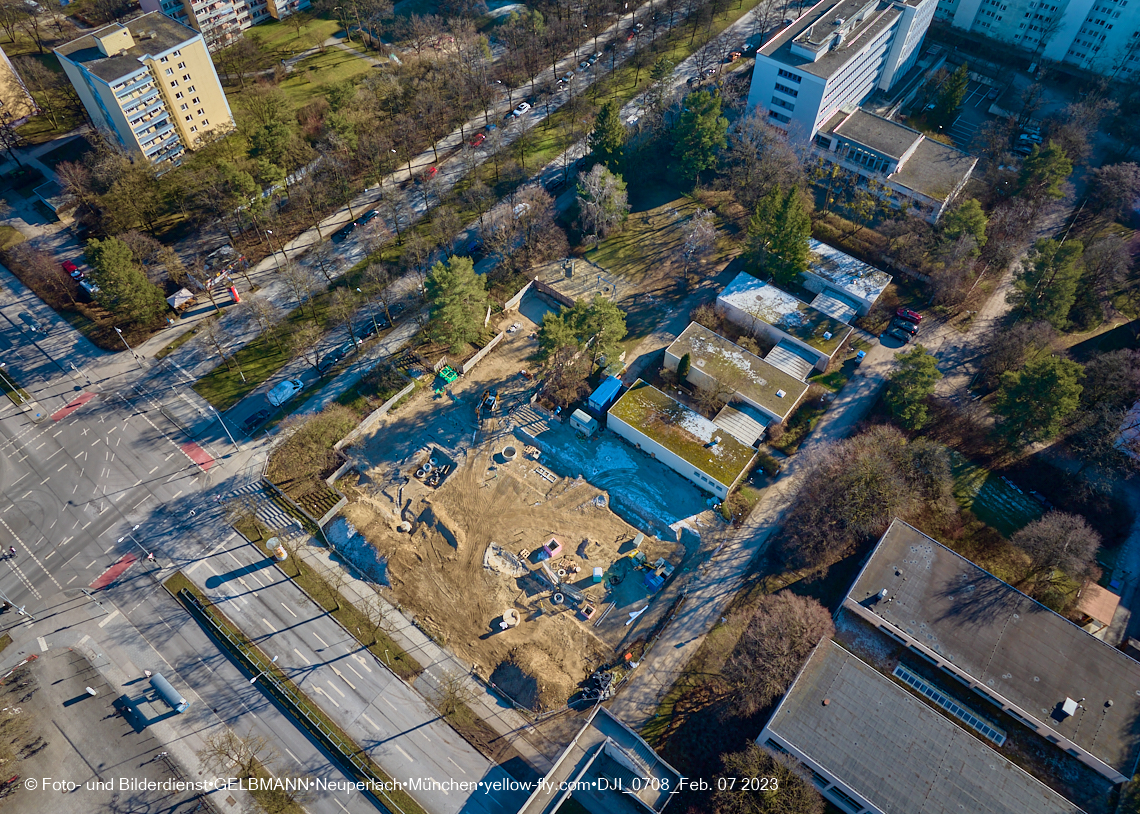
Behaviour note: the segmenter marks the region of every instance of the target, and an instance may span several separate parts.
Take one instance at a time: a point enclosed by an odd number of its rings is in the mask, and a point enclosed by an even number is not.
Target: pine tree
[[[140,325],[147,325],[156,321],[167,310],[167,304],[160,289],[148,280],[145,274],[136,264],[130,248],[122,240],[112,237],[105,240],[92,239],[88,241],[85,257],[92,270],[92,280],[99,290],[97,296],[98,303],[123,321]]]
[[[425,284],[430,310],[429,330],[435,338],[448,344],[454,352],[459,352],[465,344],[476,341],[482,334],[488,299],[484,278],[475,273],[472,261],[469,257],[455,256],[449,260],[437,262],[430,271]]]
[[[963,103],[968,87],[968,63],[963,63],[949,78],[940,90],[934,111],[934,118],[943,124],[951,123]]]
[[[912,429],[921,429],[930,419],[925,400],[934,392],[935,384],[943,377],[937,366],[937,360],[920,344],[896,357],[897,367],[890,375],[884,395],[884,404],[903,426]]]
[[[799,275],[807,270],[809,257],[809,243],[811,235],[811,220],[802,195],[798,187],[793,187],[785,194],[777,218],[776,227],[770,247],[774,262],[770,265],[774,280],[783,285],[793,285],[798,279]]]
[[[587,140],[592,155],[597,161],[615,172],[619,171],[626,135],[625,126],[621,119],[620,108],[612,99],[603,105],[595,120],[595,125]]]
[[[721,98],[706,91],[697,91],[685,97],[685,106],[675,131],[676,135],[673,153],[676,163],[676,168],[683,179],[694,183],[701,172],[716,165],[717,150],[726,147],[728,122],[721,114]]]

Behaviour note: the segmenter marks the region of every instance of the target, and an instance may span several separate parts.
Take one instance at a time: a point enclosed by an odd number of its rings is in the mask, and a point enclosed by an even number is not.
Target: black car
[[[336,352],[340,354],[340,358],[343,359],[357,352],[358,348],[356,344],[351,339],[342,345]]]
[[[891,325],[892,328],[896,328],[905,332],[912,337],[916,335],[919,329],[917,325],[912,322],[904,320],[900,318],[895,318]]]
[[[544,182],[544,187],[547,193],[553,196],[557,195],[565,189],[567,185],[566,179],[563,176],[559,175]]]
[[[473,256],[481,253],[484,248],[484,242],[479,238],[473,238],[464,246],[464,252],[469,256]]]
[[[327,354],[327,355],[320,360],[317,366],[318,373],[323,376],[331,370],[335,365],[341,361],[344,355],[339,348]]]
[[[911,335],[897,327],[892,327],[883,335],[885,335],[899,340],[905,344],[909,343],[911,339]]]
[[[380,329],[381,323],[380,319],[374,323],[371,318],[359,324],[355,329],[355,336],[361,340],[369,338],[377,334]]]
[[[248,434],[265,422],[270,415],[269,409],[262,409],[252,414],[243,421],[241,426],[243,431]]]
[[[356,226],[356,222],[351,222],[335,232],[332,236],[332,240],[340,242],[348,238]]]
[[[374,209],[365,213],[356,219],[353,223],[358,226],[366,224],[379,215],[379,211]]]
[[[400,302],[396,302],[388,308],[389,313],[394,317],[404,311],[406,307],[405,303]]]

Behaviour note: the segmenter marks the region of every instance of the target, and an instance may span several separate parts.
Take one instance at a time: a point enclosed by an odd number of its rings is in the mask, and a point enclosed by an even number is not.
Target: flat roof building
[[[812,238],[809,242],[810,255],[807,272],[802,275],[805,287],[816,294],[827,292],[852,302],[859,315],[866,315],[891,282],[892,276],[833,247]],[[813,307],[820,308],[813,302]]]
[[[233,116],[201,34],[160,13],[148,13],[122,24],[107,25],[53,50],[96,127],[127,150],[142,155],[161,173],[179,165],[185,154],[216,134],[229,132],[234,126]]]
[[[682,356],[689,355],[690,365],[686,380],[698,388],[717,391],[723,401],[731,402],[733,397],[758,410],[771,421],[778,423],[785,421],[799,404],[808,388],[807,384],[698,323],[692,321],[665,351],[664,366],[671,371],[677,372]]]
[[[725,318],[746,330],[760,333],[770,338],[773,342],[790,344],[819,370],[823,371],[851,333],[851,327],[801,301],[796,297],[743,271],[717,296],[716,309]]]
[[[309,8],[312,0],[139,0],[143,12],[161,12],[183,24],[201,32],[209,50],[214,51],[232,44],[241,36],[241,32],[253,25],[276,19],[282,19]]]
[[[608,411],[607,428],[666,465],[699,487],[723,499],[747,474],[756,456],[756,450],[742,443],[717,425],[646,382],[639,379]]]
[[[792,756],[802,762],[825,797],[842,811],[881,814],[1080,814],[1082,810],[992,749],[987,738],[1000,732],[968,730],[912,695],[901,686],[830,639],[823,641],[814,651],[756,741],[767,750]]]
[[[965,186],[977,163],[977,159],[951,146],[932,140],[916,130],[860,109],[845,110],[837,112],[821,127],[813,142],[813,153],[827,164],[836,165],[863,178],[878,181],[882,186],[876,195],[896,207],[905,204],[921,213],[927,221],[935,224]]]
[[[1135,774],[1140,753],[1140,664],[904,522],[895,520],[877,545],[842,604],[842,612],[854,614],[951,675],[1052,744],[1116,784],[1125,782]]]
[[[938,0],[823,0],[812,7],[757,52],[747,105],[767,112],[767,120],[799,140],[809,141],[838,110],[855,108],[878,89],[887,90],[914,65]]]

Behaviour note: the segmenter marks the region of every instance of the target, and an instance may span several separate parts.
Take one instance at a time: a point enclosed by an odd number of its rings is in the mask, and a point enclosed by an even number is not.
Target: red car
[[[896,312],[896,316],[904,320],[917,324],[921,322],[923,318],[922,315],[910,309],[904,308],[898,308]]]
[[[434,179],[438,173],[438,166],[432,166],[427,169],[423,175],[423,178],[425,181]]]
[[[62,269],[66,272],[74,279],[79,279],[84,276],[83,272],[79,270],[78,266],[71,261],[64,261],[61,265]]]
[[[477,133],[468,145],[473,148],[477,148],[481,146],[485,141],[487,137],[485,133]]]

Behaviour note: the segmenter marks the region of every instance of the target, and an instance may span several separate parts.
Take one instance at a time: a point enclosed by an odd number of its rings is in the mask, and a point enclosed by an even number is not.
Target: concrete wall
[[[500,332],[482,349],[474,356],[463,364],[459,372],[463,374],[467,373],[472,369],[494,349],[505,337],[505,332]]]
[[[710,478],[708,482],[700,479],[694,466],[611,413],[606,424],[611,431],[663,463],[700,488],[722,499],[726,497],[732,484],[724,484]]]

